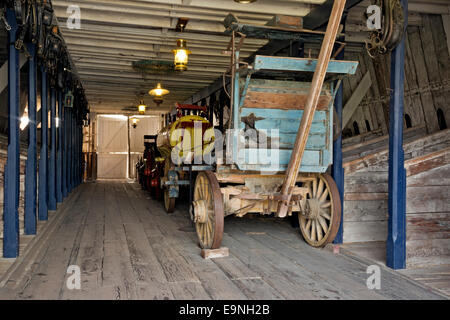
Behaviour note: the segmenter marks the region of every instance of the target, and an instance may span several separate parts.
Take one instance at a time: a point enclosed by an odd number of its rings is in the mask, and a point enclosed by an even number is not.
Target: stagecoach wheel
[[[175,204],[175,198],[170,198],[169,195],[169,190],[170,189],[166,188],[164,190],[164,203],[165,209],[167,213],[172,213],[174,212]]]
[[[341,205],[340,196],[336,185],[332,177],[326,174],[316,175],[315,179],[304,184],[308,189],[303,209],[298,215],[301,233],[307,243],[314,247],[322,247],[334,240],[339,228],[341,217]]]
[[[224,224],[224,208],[222,195],[219,184],[214,174],[210,171],[206,171],[198,174],[195,183],[193,201],[192,205],[193,209],[193,218],[195,225],[197,235],[201,248],[206,249],[218,249],[220,246],[222,241]]]

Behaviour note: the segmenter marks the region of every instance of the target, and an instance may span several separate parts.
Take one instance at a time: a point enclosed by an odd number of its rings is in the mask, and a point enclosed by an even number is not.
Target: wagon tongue
[[[346,0],[335,0],[324,39],[321,48],[317,66],[313,77],[304,112],[299,128],[294,146],[282,188],[281,195],[287,196],[287,200],[280,202],[278,207],[277,214],[278,217],[284,217],[287,215],[292,195],[292,191],[296,181],[309,134],[315,111],[317,107],[323,85],[337,34],[345,6]]]

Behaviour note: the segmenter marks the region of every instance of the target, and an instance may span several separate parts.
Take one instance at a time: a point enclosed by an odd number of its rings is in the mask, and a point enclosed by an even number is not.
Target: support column
[[[77,163],[75,155],[76,155],[77,149],[77,139],[76,135],[77,133],[75,125],[75,112],[72,112],[72,169],[72,173],[71,171],[72,177],[72,190],[76,188],[77,186],[77,181],[75,178],[75,170]]]
[[[29,141],[27,155],[25,179],[25,212],[24,214],[25,234],[30,235],[36,235],[36,212],[37,206],[36,202],[37,194],[37,169],[36,124],[37,78],[37,71],[36,48],[36,44],[28,44],[27,48],[31,56],[29,59],[28,98],[28,115],[29,119],[28,134]]]
[[[343,236],[344,208],[345,176],[343,166],[342,139],[342,126],[343,104],[343,87],[344,83],[342,82],[336,93],[334,105],[335,110],[338,123],[341,125],[336,128],[339,130],[339,133],[334,133],[337,138],[333,143],[333,155],[332,176],[337,186],[339,192],[341,204],[341,216],[339,229],[333,242],[335,244],[343,244]],[[344,48],[336,57],[337,60],[344,60],[345,50]],[[347,13],[345,11],[344,14],[343,23],[344,27],[342,32],[345,32],[345,22]],[[345,38],[339,40],[345,42]],[[337,82],[334,84],[337,85]]]
[[[56,120],[55,122],[56,114],[56,89],[51,87],[51,112],[50,119],[51,135],[50,154],[48,176],[48,209],[54,211],[57,209],[56,202]]]
[[[66,118],[67,124],[67,150],[68,148],[67,157],[67,189],[69,194],[72,190],[72,138],[72,109],[68,108],[67,111],[67,120]]]
[[[19,193],[20,148],[19,147],[19,108],[20,86],[19,52],[15,49],[14,44],[16,39],[17,25],[15,15],[13,10],[7,9],[7,20],[12,29],[8,32],[8,123],[9,125],[8,130],[9,134],[7,162],[4,169],[4,207],[3,211],[4,223],[4,231],[3,252],[4,258],[17,258],[19,251],[19,220],[18,215]]]
[[[62,190],[63,198],[66,198],[68,196],[67,185],[67,120],[66,122],[67,116],[67,109],[65,105],[64,97],[63,96],[62,114],[61,125],[61,129],[62,137],[61,135],[62,147]]]
[[[62,96],[62,92],[60,89],[57,91],[58,99],[58,116],[59,122],[58,120],[57,135],[57,146],[56,163],[57,161],[56,168],[56,202],[61,203],[63,199],[62,186],[62,111],[63,107]]]
[[[79,125],[78,128],[78,136],[79,134],[78,141],[78,161],[79,165],[78,176],[78,185],[80,185],[82,183],[83,179],[84,168],[83,163],[84,163],[83,158],[82,148],[83,140],[82,125]]]
[[[75,110],[71,109],[70,114],[70,143],[69,141],[70,149],[70,156],[69,154],[70,160],[70,165],[69,169],[70,179],[70,191],[71,193],[74,188],[73,171],[74,159],[73,155],[74,151],[74,142],[73,113],[73,111]]]
[[[406,266],[406,172],[404,166],[403,133],[404,86],[405,58],[405,36],[401,42],[391,54],[391,93],[389,118],[389,157],[388,208],[389,215],[388,224],[388,236],[386,248],[386,265],[391,268],[396,269],[404,269]],[[405,24],[405,28],[407,25],[408,9],[408,0],[402,0],[401,2],[404,8]]]
[[[39,164],[39,187],[38,200],[39,204],[38,217],[40,221],[45,221],[48,219],[47,184],[47,172],[48,150],[48,88],[47,73],[42,65],[41,70],[42,77],[41,84],[41,144]]]

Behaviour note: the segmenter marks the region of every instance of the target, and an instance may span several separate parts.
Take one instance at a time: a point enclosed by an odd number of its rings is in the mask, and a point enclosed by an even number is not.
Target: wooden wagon
[[[355,74],[358,62],[331,60],[345,1],[336,0],[326,32],[315,32],[302,29],[273,26],[251,26],[239,23],[231,14],[225,21],[225,25],[232,38],[229,48],[231,55],[230,73],[232,78],[231,83],[232,118],[230,128],[234,131],[227,135],[226,152],[232,163],[217,164],[215,171],[200,172],[195,182],[191,216],[195,224],[200,246],[205,249],[218,249],[221,244],[225,217],[231,215],[242,217],[248,213],[273,214],[281,218],[294,214],[298,215],[301,232],[305,240],[314,247],[320,247],[334,240],[340,224],[341,208],[339,192],[332,177],[325,173],[332,163],[333,141],[333,107],[336,85],[344,75]],[[256,55],[251,64],[239,62],[240,48],[246,37],[322,42],[319,59],[264,56]]]

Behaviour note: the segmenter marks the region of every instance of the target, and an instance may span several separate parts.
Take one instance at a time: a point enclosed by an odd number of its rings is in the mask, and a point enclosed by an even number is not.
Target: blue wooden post
[[[62,134],[61,138],[62,144],[62,193],[64,198],[66,198],[68,194],[67,189],[67,120],[66,122],[67,116],[67,112],[64,99],[63,97],[62,115],[61,124],[62,129],[61,132]]]
[[[42,66],[41,71],[42,76],[41,89],[41,144],[39,164],[39,183],[38,204],[39,202],[38,216],[39,220],[44,221],[48,219],[48,209],[47,194],[48,190],[47,179],[47,172],[48,150],[48,86],[47,73],[44,66]]]
[[[56,169],[56,199],[57,203],[61,203],[63,199],[62,188],[62,107],[63,109],[62,102],[62,91],[59,89],[57,93],[58,97],[58,116],[59,122],[58,120],[57,137],[57,153],[56,158],[57,162]]]
[[[72,164],[73,160],[72,155],[72,148],[73,136],[72,125],[73,127],[72,114],[73,110],[72,109],[68,109],[69,113],[67,114],[69,115],[68,120],[68,133],[69,131],[68,138],[68,192],[72,192],[73,188],[72,171]]]
[[[53,211],[57,209],[56,200],[56,125],[55,127],[56,121],[55,122],[56,112],[56,89],[51,87],[51,106],[50,104],[51,112],[50,119],[51,133],[50,156],[49,160],[48,177],[48,209]]]
[[[78,124],[76,127],[76,141],[77,145],[76,162],[77,163],[76,170],[76,176],[77,186],[79,186],[81,182],[81,155],[80,150],[81,142],[80,131],[80,127]]]
[[[4,169],[4,209],[3,213],[4,223],[4,231],[3,254],[5,258],[17,258],[19,250],[19,220],[18,216],[19,194],[19,172],[20,168],[19,127],[19,108],[20,86],[19,52],[15,49],[14,45],[16,38],[17,28],[17,24],[14,11],[7,9],[7,20],[12,29],[8,32],[8,107],[8,120],[9,128],[8,149],[7,162]]]
[[[405,56],[405,36],[403,40],[391,54],[391,85],[389,145],[389,176],[388,189],[389,193],[388,204],[389,219],[388,220],[388,236],[386,250],[386,265],[394,269],[404,269],[406,266],[406,174],[404,166],[403,135],[404,84]],[[408,0],[402,0],[401,2],[404,8],[405,18],[405,27],[407,26],[408,8]]]
[[[78,187],[80,183],[81,162],[80,159],[80,126],[78,125],[76,125],[76,172],[75,170],[76,186]]]
[[[344,172],[343,165],[342,142],[342,129],[344,128],[339,128],[340,130],[337,140],[333,144],[333,158],[332,175],[335,181],[340,195],[341,205],[341,215],[340,226],[337,234],[333,243],[338,244],[343,244],[343,236],[344,204]],[[335,99],[334,106],[339,123],[342,123],[343,101],[343,82],[338,89]],[[344,60],[344,50],[342,50],[340,54],[337,56],[337,60]]]
[[[73,169],[72,175],[73,173],[73,187],[75,190],[78,185],[77,176],[76,171],[77,173],[77,164],[78,166],[77,157],[77,153],[78,149],[77,138],[78,138],[76,122],[74,116],[73,123]]]
[[[75,174],[75,135],[74,114],[74,110],[72,110],[71,125],[71,187],[73,191],[76,187]]]
[[[37,71],[36,48],[36,44],[28,44],[28,51],[32,57],[29,58],[28,97],[28,115],[29,119],[28,132],[29,142],[27,154],[25,185],[25,199],[24,228],[25,234],[30,235],[36,234],[36,211],[37,207],[36,203],[37,193],[37,163],[36,130],[36,121],[37,81]]]
[[[71,191],[70,166],[70,156],[71,152],[70,148],[71,130],[70,132],[71,122],[71,110],[68,108],[66,108],[66,146],[67,150],[66,157],[66,177],[67,191],[68,195]]]
[[[67,165],[66,169],[67,175],[66,177],[67,181],[67,190],[69,194],[72,190],[71,185],[71,176],[70,172],[71,164],[71,114],[72,110],[69,108],[66,109],[67,113],[66,121],[67,125],[67,136],[66,140],[67,146]]]

